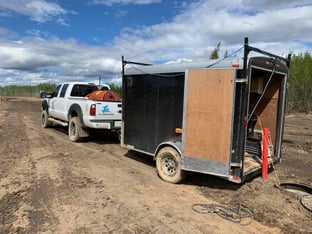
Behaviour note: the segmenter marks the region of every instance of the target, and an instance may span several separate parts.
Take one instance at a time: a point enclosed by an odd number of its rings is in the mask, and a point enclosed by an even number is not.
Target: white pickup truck
[[[52,94],[48,94],[42,90],[39,97],[44,98],[42,101],[41,126],[44,128],[51,127],[55,123],[64,126],[68,126],[68,131],[69,139],[74,142],[78,142],[84,138],[89,136],[89,129],[102,129],[114,131],[119,134],[121,126],[121,100],[112,99],[108,101],[98,100],[92,100],[87,97],[87,95],[100,89],[98,86],[92,83],[82,82],[66,82],[58,85]],[[111,92],[109,85],[102,85],[100,90],[107,90]]]

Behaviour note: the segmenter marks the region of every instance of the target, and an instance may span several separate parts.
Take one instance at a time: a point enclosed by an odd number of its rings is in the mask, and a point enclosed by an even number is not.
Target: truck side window
[[[57,97],[60,89],[61,87],[61,85],[58,85],[53,93],[53,97]]]
[[[78,97],[83,97],[96,90],[97,90],[97,86],[93,85],[92,86],[90,85],[74,85],[71,92],[71,96]]]
[[[81,96],[80,93],[81,93],[80,86],[81,85],[74,85],[71,92],[71,96],[77,97]]]
[[[60,97],[64,97],[67,89],[68,88],[68,84],[64,84],[62,88],[60,93]]]

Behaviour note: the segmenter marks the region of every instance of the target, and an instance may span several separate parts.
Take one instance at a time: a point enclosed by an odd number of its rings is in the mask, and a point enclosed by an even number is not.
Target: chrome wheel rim
[[[163,168],[164,168],[166,173],[169,175],[174,175],[176,173],[177,169],[177,163],[172,157],[166,156],[163,160]]]

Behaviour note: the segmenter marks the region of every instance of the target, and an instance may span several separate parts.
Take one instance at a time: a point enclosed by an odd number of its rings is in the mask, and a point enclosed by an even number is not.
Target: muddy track
[[[311,216],[301,208],[296,200],[287,196],[274,188],[275,178],[271,172],[269,181],[264,183],[260,178],[239,186],[208,175],[192,174],[181,184],[174,185],[161,181],[157,175],[152,157],[129,151],[120,147],[116,136],[97,132],[87,141],[80,143],[71,143],[64,128],[59,127],[47,129],[41,128],[39,123],[40,109],[40,100],[13,98],[0,101],[0,211],[0,233],[233,233],[282,233],[288,230],[294,233],[312,231],[310,226]],[[244,202],[253,211],[255,220],[247,227],[223,219],[215,214],[200,214],[192,211],[192,205],[196,203],[213,204],[211,203],[230,204],[237,201]],[[312,171],[297,173],[295,168],[292,174],[294,180],[300,175],[305,176]],[[302,150],[312,150],[307,146],[301,146]],[[297,146],[298,142],[289,136],[289,141],[293,141]],[[288,175],[279,168],[281,176]],[[309,159],[304,158],[305,164],[310,163]],[[285,168],[292,165],[286,162]]]

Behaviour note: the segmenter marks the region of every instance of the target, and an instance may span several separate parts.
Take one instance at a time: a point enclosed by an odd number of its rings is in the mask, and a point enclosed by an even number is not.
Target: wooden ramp
[[[246,153],[245,155],[244,166],[244,173],[243,171],[244,176],[248,174],[253,172],[262,168],[262,160],[257,157],[257,156],[250,154]],[[273,160],[270,156],[268,159],[268,163],[269,165],[273,163]]]

